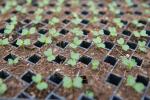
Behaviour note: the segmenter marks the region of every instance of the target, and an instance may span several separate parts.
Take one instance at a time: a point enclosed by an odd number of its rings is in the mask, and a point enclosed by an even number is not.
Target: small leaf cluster
[[[8,38],[4,38],[6,39],[0,39],[0,46],[4,46],[9,44]]]
[[[29,29],[26,28],[22,30],[21,34],[24,35],[31,35],[35,33],[36,32],[36,28],[34,27],[32,27]]]
[[[134,36],[139,38],[139,37],[143,36],[144,37],[149,36],[147,35],[145,30],[141,30],[140,32],[136,31],[133,31],[133,34]]]
[[[101,48],[105,48],[105,45],[102,41],[100,37],[95,37],[97,38],[93,38],[93,41],[96,46],[96,47]]]
[[[144,41],[138,41],[138,46],[139,50],[143,52],[147,52],[146,46],[146,42]]]
[[[94,30],[92,32],[94,37],[96,37],[104,34],[103,30],[98,30],[100,31]]]
[[[120,18],[114,18],[113,21],[121,28],[125,25],[122,23]]]
[[[77,14],[78,13],[72,13],[72,14],[74,18],[74,19],[71,20],[72,23],[76,25],[81,24],[79,23],[83,20],[80,18],[79,17]]]
[[[0,79],[0,95],[3,95],[7,90],[7,85],[5,84],[1,78]]]
[[[117,32],[115,27],[109,27],[108,30],[110,31],[110,35],[113,36],[117,36]]]
[[[45,11],[43,9],[39,8],[35,11],[34,15],[35,14],[36,15],[40,15]]]
[[[60,20],[58,18],[54,17],[49,20],[49,24],[53,26],[54,25],[58,24]]]
[[[131,76],[133,75],[128,75],[127,80],[127,86],[131,86],[136,92],[141,93],[143,92],[141,91],[143,91],[145,87],[143,83],[137,82],[136,83],[135,77]]]
[[[37,24],[41,22],[42,20],[42,16],[40,15],[35,15],[35,17],[33,21],[34,24]]]
[[[40,91],[44,90],[48,88],[48,84],[46,82],[42,81],[42,75],[40,74],[36,74],[38,75],[32,76],[32,80],[35,84],[36,82],[36,88]]]
[[[79,76],[76,76],[76,77],[72,79],[71,77],[65,76],[64,75],[63,82],[63,87],[66,88],[82,88],[83,86],[83,82],[82,84],[83,79]]]
[[[40,38],[38,38],[39,41],[43,43],[48,44],[52,43],[52,40],[50,36],[47,37],[46,35],[41,35]]]
[[[55,55],[53,54],[52,49],[49,48],[48,50],[44,51],[44,55],[46,56],[48,61],[53,61],[55,59]]]
[[[71,56],[69,60],[68,59],[67,64],[72,65],[70,66],[75,66],[80,56],[80,54],[79,53],[71,52]]]
[[[144,25],[140,23],[139,24],[138,20],[133,20],[131,23],[136,26],[138,27],[142,27]]]
[[[125,40],[122,38],[121,38],[117,40],[117,43],[121,46],[124,51],[126,51],[130,48],[129,47],[126,43],[125,45]]]
[[[85,92],[85,96],[92,98],[94,98],[94,92],[91,90],[86,90]]]
[[[72,31],[71,32],[76,36],[83,36],[83,31],[79,28],[74,28],[70,30]]]
[[[18,46],[23,46],[21,47],[26,46],[32,45],[31,44],[31,43],[30,39],[26,39],[22,40],[23,39],[18,39],[16,43]]]
[[[90,0],[88,3],[89,9],[94,15],[98,15],[98,11],[95,4],[92,0]]]
[[[25,13],[24,14],[28,11],[27,10],[26,8],[19,5],[17,5],[15,9],[17,9],[15,10],[21,13]]]
[[[137,65],[137,61],[136,63],[135,59],[129,58],[129,59],[125,57],[121,57],[122,61],[122,63],[126,66],[127,66],[128,69],[131,69]]]
[[[38,2],[38,6],[41,7],[47,6],[49,4],[50,0],[42,0],[42,2]]]
[[[92,64],[91,62],[92,66],[92,70],[97,70],[100,64],[101,63],[97,60],[92,60]]]
[[[18,57],[14,59],[8,59],[8,64],[10,65],[14,65],[18,63],[19,62],[19,58]]]
[[[74,49],[78,47],[81,43],[82,42],[78,37],[74,37],[73,41],[70,43],[70,47]]]
[[[49,28],[49,32],[52,37],[56,37],[60,35],[60,33],[54,28],[50,29]]]

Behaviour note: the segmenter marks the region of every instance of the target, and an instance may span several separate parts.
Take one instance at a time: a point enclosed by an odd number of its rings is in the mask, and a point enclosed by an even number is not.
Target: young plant
[[[126,66],[127,66],[128,69],[131,69],[137,65],[137,61],[136,63],[135,59],[129,58],[129,59],[125,57],[120,58],[122,59],[122,63]]]
[[[149,36],[147,35],[145,30],[141,30],[140,32],[137,31],[133,31],[134,36],[139,38],[139,37],[143,36],[144,37]]]
[[[7,90],[7,85],[5,84],[1,78],[0,79],[0,95],[3,95]]]
[[[58,24],[60,20],[58,18],[54,17],[53,18],[49,20],[49,24],[53,26],[54,25]]]
[[[52,37],[56,37],[60,35],[60,33],[54,28],[50,29],[49,28],[49,32]]]
[[[97,70],[99,66],[99,64],[100,64],[98,60],[92,60],[92,70]]]
[[[97,23],[99,20],[97,16],[95,16],[89,21],[93,24],[94,23]]]
[[[146,46],[146,42],[144,41],[138,41],[138,46],[139,50],[143,52],[147,52]]]
[[[138,20],[133,20],[131,23],[136,26],[138,27],[142,27],[144,25],[140,23],[139,24]]]
[[[66,76],[64,76],[63,81],[63,87],[66,88],[82,88],[83,84],[82,81],[84,80],[79,76],[74,77],[76,78],[71,79],[70,77]]]
[[[97,37],[104,34],[103,30],[98,30],[100,31],[93,30],[95,31],[92,31],[94,37]]]
[[[114,18],[113,21],[121,28],[125,25],[122,23],[120,18]]]
[[[40,91],[44,90],[48,88],[48,84],[46,82],[42,81],[42,76],[39,74],[36,75],[32,77],[32,81],[36,84],[36,88]]]
[[[57,14],[59,14],[61,12],[62,8],[61,6],[57,6],[53,8],[52,11]]]
[[[74,36],[83,36],[83,31],[79,28],[74,28],[70,30],[72,31],[71,32],[74,34],[76,35]]]
[[[29,4],[29,6],[32,2],[32,0],[26,0],[27,4]]]
[[[35,11],[34,15],[35,14],[36,15],[40,15],[45,11],[43,9],[39,8]]]
[[[115,27],[109,27],[108,30],[110,31],[110,35],[114,37],[115,36],[117,36],[117,32]]]
[[[75,66],[78,61],[78,60],[80,56],[80,54],[79,53],[71,52],[71,57],[70,58],[67,62],[67,64],[72,65],[70,66]]]
[[[85,92],[85,96],[92,98],[94,98],[94,92],[91,90],[86,90]]]
[[[39,41],[46,44],[51,44],[52,42],[52,40],[50,36],[46,37],[45,35],[41,35],[40,38],[38,38]]]
[[[32,27],[29,29],[26,28],[22,30],[21,34],[24,36],[25,35],[29,35],[27,36],[34,34],[36,32],[36,28],[34,27]]]
[[[98,15],[98,9],[96,7],[95,3],[91,0],[88,2],[88,6],[91,7],[89,9],[94,15]]]
[[[136,92],[141,93],[143,92],[141,91],[143,91],[145,87],[143,83],[137,82],[136,83],[135,77],[134,77],[130,75],[128,75],[127,80],[127,86],[131,86]]]
[[[103,43],[102,42],[101,38],[99,37],[95,37],[97,38],[93,38],[93,41],[96,46],[96,47],[101,48],[105,48],[105,44]]]
[[[124,51],[125,51],[129,50],[129,46],[127,44],[126,45],[124,40],[125,39],[121,38],[117,40],[117,43],[121,46]]]
[[[40,15],[36,15],[34,20],[33,21],[34,24],[37,24],[41,22],[42,20],[42,16]]]
[[[52,61],[55,59],[55,55],[53,54],[52,49],[49,48],[48,50],[44,51],[44,55],[48,58],[46,59],[51,62]]]
[[[25,13],[24,14],[27,12],[27,8],[23,7],[19,5],[17,5],[15,9],[17,9],[15,10],[21,13]]]
[[[80,18],[79,17],[77,14],[78,13],[72,13],[72,14],[74,18],[74,19],[71,20],[72,23],[76,25],[81,24],[79,23],[83,20]]]
[[[6,39],[0,39],[0,46],[5,46],[9,44],[8,38],[4,38]]]
[[[81,43],[82,41],[77,37],[74,38],[72,43],[70,43],[70,47],[74,49],[78,47]]]
[[[30,39],[23,39],[25,40],[18,39],[16,43],[18,46],[22,47],[31,45],[31,43]]]
[[[18,57],[14,59],[8,59],[8,64],[10,65],[14,65],[18,63],[19,62],[19,58]]]

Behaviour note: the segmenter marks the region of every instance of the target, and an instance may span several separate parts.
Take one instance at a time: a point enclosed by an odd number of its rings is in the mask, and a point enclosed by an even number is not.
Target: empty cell
[[[45,34],[49,31],[45,29],[41,29],[37,32],[41,34]]]
[[[112,42],[106,41],[103,43],[105,44],[105,48],[111,50],[114,46],[114,44]]]
[[[70,21],[68,19],[64,19],[62,22],[65,24],[68,24]]]
[[[150,30],[146,30],[146,33],[149,37],[150,35]]]
[[[69,43],[65,41],[61,41],[56,44],[56,45],[61,48],[64,49],[68,44]]]
[[[1,28],[0,31],[1,34],[3,34],[5,29],[3,28]]]
[[[144,96],[142,100],[150,100],[150,97],[148,96]]]
[[[66,35],[69,31],[66,29],[62,29],[60,32],[60,34]]]
[[[84,19],[80,22],[83,24],[88,24],[89,22],[89,20],[85,19]]]
[[[84,29],[82,30],[84,35],[87,35],[91,32],[88,30]]]
[[[70,11],[66,11],[64,12],[66,15],[70,15],[72,13]]]
[[[89,65],[87,64],[91,63],[92,58],[91,58],[87,56],[82,56],[81,58],[80,56],[79,62],[84,63],[82,64]]]
[[[47,11],[46,14],[51,15],[52,13],[52,11]]]
[[[109,21],[103,19],[99,22],[106,25],[108,22]]]
[[[149,49],[150,47],[150,42],[149,40],[148,47]]]
[[[103,30],[105,35],[110,35],[110,32],[108,30],[104,29]]]
[[[55,57],[55,61],[54,59],[53,61],[59,64],[61,64],[67,59],[63,56],[59,55]]]
[[[0,77],[1,79],[5,79],[9,77],[9,73],[3,70],[0,70]]]
[[[121,20],[121,22],[125,25],[129,24],[127,23],[129,22],[125,20]]]
[[[78,100],[93,100],[93,99],[85,95],[81,95]]]
[[[137,66],[141,66],[141,65],[143,61],[143,60],[137,57],[133,56],[132,57],[133,60],[134,58],[137,64]]]
[[[32,81],[32,76],[36,75],[32,72],[30,71],[26,72],[21,78],[22,80],[28,83],[31,83]]]
[[[89,83],[88,82],[88,80],[86,76],[81,76],[82,80],[83,79],[82,83],[85,84]]]
[[[13,60],[17,57],[13,54],[10,54],[5,57],[4,58],[5,61],[8,61],[8,59],[12,59]]]
[[[146,20],[142,20],[142,19],[138,21],[140,23],[144,25],[148,24],[147,23]]]
[[[106,13],[103,11],[99,11],[100,16],[101,15],[105,15]]]
[[[57,73],[52,74],[49,78],[49,81],[57,85],[58,85],[62,82],[63,78],[63,74],[62,76],[61,74],[56,72]]]
[[[54,93],[51,93],[46,100],[64,100],[62,97]]]
[[[144,86],[147,86],[149,81],[149,78],[141,75],[137,75],[136,82],[139,82],[144,84]]]
[[[29,19],[25,19],[23,22],[27,24],[31,22],[31,20]]]
[[[111,73],[112,74],[108,74],[110,75],[108,76],[106,81],[109,83],[114,85],[117,86],[119,85],[122,79],[122,78],[116,75]]]
[[[110,100],[122,100],[120,97],[116,96],[112,96],[112,99]]]
[[[83,15],[88,15],[88,11],[85,11],[85,10],[80,13]]]
[[[29,96],[25,93],[23,92],[19,94],[16,98],[21,99],[29,99]]]
[[[34,43],[35,46],[40,48],[45,44],[39,41],[38,41]]]
[[[42,58],[35,54],[33,55],[32,56],[28,58],[28,62],[29,61],[35,64]]]
[[[137,44],[132,42],[127,42],[127,46],[128,45],[130,49],[135,50],[137,46]]]
[[[129,30],[125,30],[121,33],[127,36],[130,36],[131,34],[131,32]]]
[[[80,47],[87,49],[91,46],[91,43],[86,41],[82,41],[80,45]]]
[[[14,41],[10,44],[15,47],[20,47],[16,44],[17,40]]]
[[[50,23],[49,22],[49,19],[44,19],[42,22],[46,24]]]
[[[116,64],[117,60],[117,59],[111,56],[107,56],[104,61],[105,62],[113,66]]]

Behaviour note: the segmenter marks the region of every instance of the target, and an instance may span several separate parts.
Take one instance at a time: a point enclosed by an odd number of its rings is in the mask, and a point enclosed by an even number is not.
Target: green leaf
[[[142,93],[145,87],[142,83],[135,83],[137,84],[133,85],[133,87],[137,92]]]
[[[133,33],[135,37],[140,37],[140,33],[138,31],[134,31]]]
[[[77,61],[73,59],[69,59],[67,62],[67,64],[72,65],[70,66],[75,66],[77,62]]]
[[[126,51],[130,50],[129,49],[129,46],[127,45],[122,45],[122,49]]]
[[[26,29],[23,29],[21,34],[24,35],[28,35],[29,32],[28,29],[24,28]]]
[[[30,35],[31,34],[34,34],[36,31],[36,27],[31,27],[29,30]]]
[[[18,46],[22,46],[23,45],[23,41],[20,39],[18,39],[16,43]]]
[[[77,60],[79,59],[80,55],[79,53],[71,52],[71,58]]]
[[[1,43],[0,41],[1,44],[0,45],[8,45],[9,43],[8,38],[5,39],[1,40],[0,39]]]
[[[7,85],[5,84],[0,84],[0,95],[4,94],[5,93],[7,89]]]
[[[92,69],[94,70],[98,69],[99,65],[100,64],[98,60],[92,60]]]
[[[49,20],[49,24],[51,25],[55,25],[55,24],[59,23],[59,19],[55,17],[53,17],[53,18]]]
[[[77,76],[73,79],[73,86],[77,88],[82,88],[83,84],[82,83],[83,79],[81,77]]]
[[[9,65],[13,65],[14,63],[13,64],[13,59],[8,59],[8,63]]]
[[[149,36],[147,35],[145,30],[141,30],[140,33],[141,36]]]
[[[86,90],[85,95],[88,97],[93,98],[94,96],[94,92],[90,90]]]
[[[117,42],[119,45],[123,45],[125,42],[123,38],[121,38],[117,40]]]
[[[41,91],[47,89],[48,88],[48,84],[45,82],[41,82],[37,84],[36,87],[37,89]]]
[[[129,75],[128,74],[127,81],[127,85],[130,86],[134,86],[136,82],[135,83],[135,78],[133,76]]]
[[[25,39],[24,41],[24,45],[28,46],[28,45],[32,44],[31,43],[30,39]]]
[[[37,74],[34,76],[32,76],[32,80],[36,83],[40,83],[42,80],[42,75],[41,74]]]
[[[66,76],[64,76],[63,81],[63,87],[66,88],[71,88],[73,86],[72,79],[70,77]]]

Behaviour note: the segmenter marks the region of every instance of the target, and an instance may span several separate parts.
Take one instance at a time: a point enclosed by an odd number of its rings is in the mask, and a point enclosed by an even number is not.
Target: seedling
[[[55,9],[52,9],[53,12],[57,14],[61,12],[62,9],[61,6],[57,6],[55,7],[53,8]]]
[[[48,84],[46,82],[42,81],[42,77],[41,74],[37,74],[37,75],[32,77],[32,81],[36,84],[36,88],[40,91],[44,90],[48,88]]]
[[[19,62],[19,58],[14,58],[16,59],[8,59],[8,64],[11,65],[15,65]]]
[[[86,90],[85,92],[85,96],[92,98],[94,98],[94,92],[91,90]]]
[[[97,70],[99,66],[99,64],[100,64],[98,60],[92,60],[92,70]]]
[[[50,36],[46,37],[45,35],[41,35],[40,38],[38,38],[39,41],[46,44],[51,44],[52,42],[52,40]]]
[[[0,39],[0,46],[5,46],[9,44],[8,38],[4,38],[6,39]]]
[[[26,0],[27,4],[29,4],[29,6],[32,2],[32,0]]]
[[[3,95],[7,90],[7,85],[5,84],[1,78],[0,79],[0,95]]]
[[[136,92],[141,93],[143,92],[141,91],[143,91],[145,87],[143,83],[137,82],[135,81],[135,77],[134,77],[130,75],[128,75],[127,80],[127,86],[131,86]]]
[[[79,17],[77,14],[78,13],[72,13],[72,14],[74,18],[74,19],[71,20],[72,23],[76,25],[81,24],[79,23],[83,20],[80,18]]]
[[[45,11],[43,9],[39,8],[35,11],[35,15],[40,15]]]
[[[19,5],[17,6],[16,7],[16,11],[20,12],[21,13],[26,13],[27,11],[27,9],[26,8]]]
[[[64,76],[63,81],[63,87],[66,88],[74,88],[72,87],[77,88],[82,88],[83,84],[82,83],[83,79],[79,76],[74,77],[76,78],[71,79],[70,77],[66,76]]]
[[[145,47],[146,43],[145,41],[138,41],[138,46],[139,50],[143,52],[147,52],[146,45]]]
[[[60,20],[58,18],[54,17],[53,18],[49,20],[49,24],[53,26],[54,25],[58,24]]]
[[[93,38],[93,41],[96,46],[96,47],[101,48],[105,48],[105,44],[103,43],[102,42],[101,38],[99,37],[95,37],[97,38]]]
[[[129,5],[127,6],[132,6],[133,5],[133,1],[131,0],[125,0],[125,2]]]
[[[104,34],[103,30],[100,30],[98,31],[95,30],[93,31],[92,32],[95,38],[96,37]]]
[[[49,48],[48,50],[44,51],[44,55],[46,56],[48,61],[53,61],[55,59],[55,55],[53,54],[52,49]]]
[[[92,23],[97,23],[99,21],[98,17],[94,16],[90,21]]]
[[[21,34],[24,35],[29,35],[27,36],[34,34],[36,32],[36,28],[34,27],[29,28],[31,29],[24,28],[26,29],[23,29]]]
[[[120,28],[124,26],[124,24],[122,23],[120,18],[114,18],[113,20]]]
[[[74,28],[70,30],[72,31],[71,32],[74,34],[76,35],[74,36],[83,36],[83,31],[79,28]]]
[[[49,32],[52,37],[55,37],[59,36],[60,33],[54,28],[50,29],[49,28]]]
[[[40,15],[34,17],[36,18],[33,20],[34,25],[35,24],[40,23],[42,20],[42,16]]]
[[[125,57],[122,57],[122,63],[126,66],[127,66],[128,69],[131,69],[137,65],[137,61],[136,63],[135,59],[129,58],[129,59]]]
[[[50,0],[43,0],[42,2],[38,2],[38,6],[41,7],[47,6],[49,4]]]
[[[139,38],[139,37],[143,36],[144,37],[149,36],[147,35],[145,30],[141,30],[140,32],[137,31],[133,31],[134,36]]]
[[[74,49],[78,47],[81,43],[82,41],[77,37],[74,38],[72,43],[70,43],[70,47]]]
[[[124,51],[125,51],[129,50],[129,46],[127,44],[126,45],[124,40],[125,39],[121,38],[117,40],[117,43],[121,46]]]
[[[117,32],[115,27],[109,27],[108,30],[110,31],[110,35],[113,36],[117,36]]]
[[[31,43],[30,39],[26,39],[24,40],[18,39],[16,43],[17,45],[22,47],[31,45]]]
[[[131,23],[136,26],[138,27],[142,27],[144,25],[140,23],[139,24],[138,20],[133,20]]]
[[[80,54],[79,53],[71,52],[71,56],[67,63],[68,64],[72,66],[75,66],[80,56]]]
[[[90,8],[88,9],[92,12],[93,12],[94,15],[98,15],[98,9],[96,7],[95,3],[93,1],[89,1],[88,4]]]

